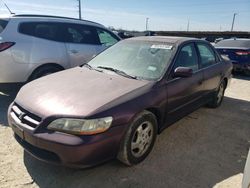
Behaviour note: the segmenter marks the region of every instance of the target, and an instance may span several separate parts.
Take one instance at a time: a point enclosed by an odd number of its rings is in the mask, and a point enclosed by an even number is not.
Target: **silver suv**
[[[120,38],[100,24],[88,21],[63,17],[32,15],[17,15],[9,18],[0,18],[0,83],[8,83],[25,82],[62,70],[77,66],[86,63],[94,56],[120,40]]]

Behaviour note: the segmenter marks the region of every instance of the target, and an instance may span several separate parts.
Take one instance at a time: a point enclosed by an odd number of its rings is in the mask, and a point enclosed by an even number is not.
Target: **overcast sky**
[[[131,30],[145,30],[145,21],[148,16],[149,20],[149,30],[187,30],[187,24],[190,19],[190,30],[213,31],[221,31],[230,30],[234,12],[237,13],[235,21],[235,30],[240,31],[250,31],[250,0],[208,0],[204,1],[198,0],[190,0],[186,1],[174,0],[127,0],[123,1],[115,0],[82,0],[82,14],[84,19],[95,21],[107,26]],[[74,17],[78,17],[77,0],[12,0],[4,0],[11,10],[17,14],[44,14]],[[0,15],[7,15],[8,12],[4,5],[0,0]]]

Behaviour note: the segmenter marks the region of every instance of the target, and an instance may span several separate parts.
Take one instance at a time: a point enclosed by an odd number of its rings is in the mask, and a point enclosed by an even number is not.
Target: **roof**
[[[81,22],[85,22],[98,25],[103,27],[103,25],[92,21],[79,19],[75,18],[65,17],[59,16],[47,15],[43,15],[27,14],[22,14],[18,15],[14,15],[10,17],[19,18],[39,18],[54,19],[69,20]]]
[[[137,37],[126,39],[127,40],[145,41],[154,42],[163,42],[176,44],[174,43],[180,43],[191,40],[199,40],[201,39],[193,38],[185,37],[181,37],[165,36],[144,36],[140,37]]]
[[[215,44],[215,47],[218,48],[240,48],[249,49],[250,47],[250,39],[240,38],[241,39],[237,38],[233,38],[235,39],[229,39],[223,40]]]

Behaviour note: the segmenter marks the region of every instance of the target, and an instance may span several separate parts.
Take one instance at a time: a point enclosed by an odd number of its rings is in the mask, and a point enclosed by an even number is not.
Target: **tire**
[[[155,115],[148,111],[143,111],[143,112],[136,116],[136,117],[131,124],[128,129],[122,141],[119,152],[117,157],[119,161],[120,161],[126,165],[129,166],[135,165],[141,162],[148,156],[152,149],[154,145],[157,134],[157,121]]]
[[[224,97],[224,93],[226,88],[226,82],[224,81],[222,81],[219,86],[212,99],[208,104],[208,107],[212,108],[216,108],[220,106],[222,102]]]
[[[40,78],[44,76],[46,76],[50,74],[52,74],[56,72],[62,71],[64,69],[56,66],[48,65],[47,66],[43,66],[34,71],[31,76],[29,80],[30,81],[32,81],[36,79]]]
[[[250,70],[244,70],[244,74],[247,76],[250,76]]]

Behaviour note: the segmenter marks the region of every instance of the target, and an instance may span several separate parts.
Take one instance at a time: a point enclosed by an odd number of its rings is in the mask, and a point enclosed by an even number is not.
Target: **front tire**
[[[213,97],[211,101],[211,102],[208,103],[208,107],[212,108],[216,108],[220,106],[222,102],[224,97],[224,93],[226,88],[226,82],[224,81],[222,81],[219,87]]]
[[[119,152],[117,158],[123,163],[129,166],[131,166],[139,163],[143,161],[148,155],[151,151],[154,145],[157,134],[157,121],[155,115],[148,111],[143,111],[143,112],[136,116],[136,117],[129,127],[123,140],[121,144]]]
[[[48,76],[47,75],[55,73],[64,70],[61,68],[56,66],[48,65],[47,66],[43,66],[34,71],[30,77],[29,81],[32,81],[36,79],[40,78],[44,76]]]

